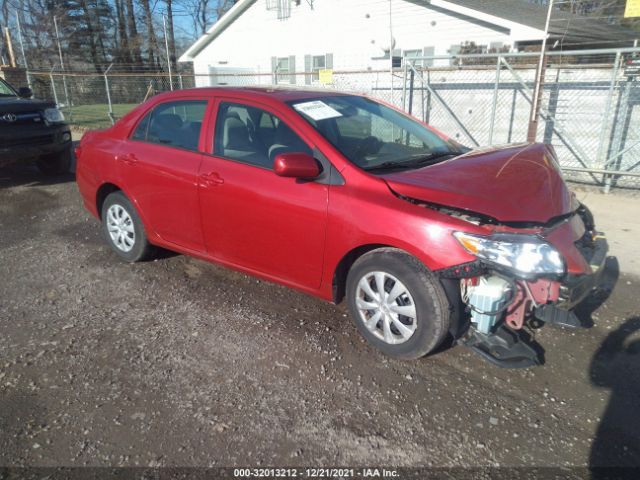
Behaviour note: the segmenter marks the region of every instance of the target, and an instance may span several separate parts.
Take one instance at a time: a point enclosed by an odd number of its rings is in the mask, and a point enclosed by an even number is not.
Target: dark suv
[[[68,125],[64,123],[64,116],[53,102],[31,99],[32,93],[29,88],[22,88],[18,91],[0,78],[0,167],[12,163],[30,161],[35,160],[38,167],[43,173],[51,175],[64,173],[69,170],[71,162],[71,133]]]

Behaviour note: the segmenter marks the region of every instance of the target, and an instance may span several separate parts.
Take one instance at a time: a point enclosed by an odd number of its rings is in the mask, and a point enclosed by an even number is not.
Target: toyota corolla
[[[553,147],[542,144],[522,144],[471,150],[396,109],[364,96],[343,93],[259,88],[203,88],[161,94],[138,107],[109,129],[87,133],[78,148],[77,180],[86,208],[101,221],[104,237],[117,256],[130,263],[148,259],[158,246],[223,265],[338,303],[345,299],[357,329],[371,344],[392,357],[415,360],[437,348],[446,338],[468,345],[490,361],[506,367],[523,367],[539,363],[538,355],[523,327],[550,324],[581,326],[572,309],[597,287],[607,251],[606,239],[596,231],[590,211],[576,199],[563,180]]]

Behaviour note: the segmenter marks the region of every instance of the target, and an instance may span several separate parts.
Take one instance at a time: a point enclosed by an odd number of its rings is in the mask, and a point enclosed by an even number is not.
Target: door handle
[[[132,166],[136,164],[138,161],[137,157],[133,154],[126,154],[122,155],[118,155],[116,158],[121,161],[128,165]]]
[[[201,175],[201,183],[205,186],[211,187],[223,184],[224,183],[224,179],[220,177],[217,172],[209,172]]]

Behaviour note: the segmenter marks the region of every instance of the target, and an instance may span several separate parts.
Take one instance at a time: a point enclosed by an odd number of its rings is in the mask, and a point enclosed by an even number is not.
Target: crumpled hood
[[[572,212],[572,197],[556,165],[553,152],[543,144],[523,144],[499,148],[478,149],[438,164],[414,170],[388,174],[382,176],[392,190],[401,195],[423,201],[486,215],[503,222],[532,222],[544,224],[553,218]]]
[[[33,112],[45,110],[47,108],[55,107],[55,102],[39,100],[26,99],[14,97],[0,97],[0,114],[7,113],[14,113]]]

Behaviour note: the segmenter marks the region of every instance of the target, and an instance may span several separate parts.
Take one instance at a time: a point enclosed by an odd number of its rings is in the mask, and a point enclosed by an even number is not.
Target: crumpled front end
[[[572,309],[599,287],[608,249],[604,235],[596,231],[591,214],[586,207],[580,206],[572,213],[542,226],[527,226],[520,228],[494,224],[492,235],[485,237],[461,234],[457,238],[463,247],[478,258],[475,262],[438,271],[440,277],[459,280],[461,298],[469,313],[470,327],[460,341],[492,362],[505,367],[526,367],[540,363],[540,348],[532,339],[530,332],[546,324],[575,328],[585,326]]]

